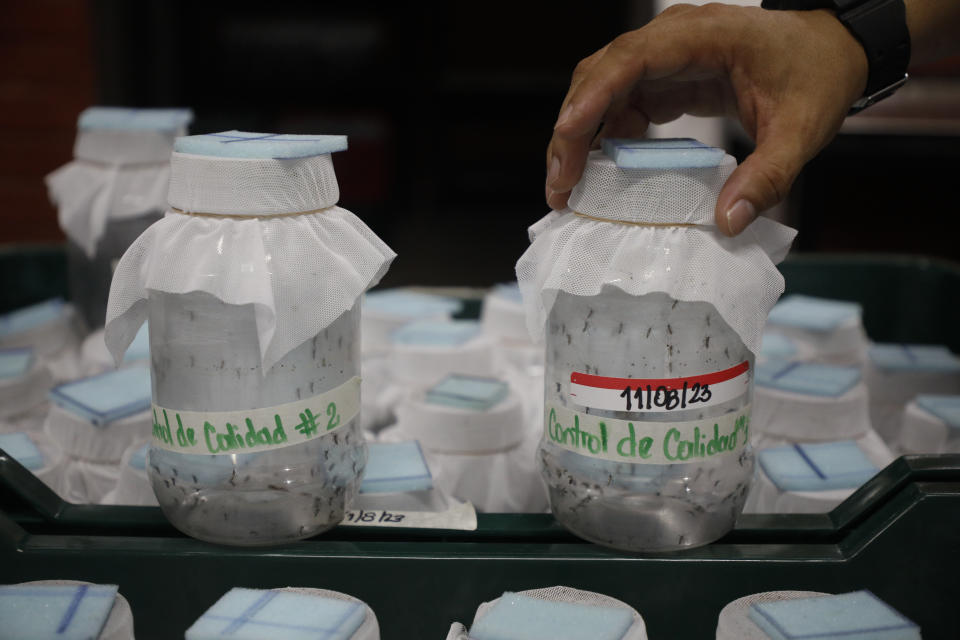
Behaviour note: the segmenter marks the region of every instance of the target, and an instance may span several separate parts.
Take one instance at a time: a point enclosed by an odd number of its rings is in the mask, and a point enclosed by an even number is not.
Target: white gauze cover
[[[166,208],[170,171],[169,159],[177,131],[166,132],[143,130],[93,130],[79,130],[74,150],[74,160],[46,176],[45,180],[51,201],[57,206],[59,223],[66,235],[92,258],[109,220],[130,218]]]
[[[582,179],[572,190],[566,210],[554,211],[530,227],[531,244],[515,266],[526,309],[528,330],[535,341],[539,340],[559,290],[578,296],[597,296],[604,284],[612,284],[635,297],[661,291],[680,301],[709,301],[754,354],[759,352],[762,330],[768,313],[784,289],[783,277],[775,267],[785,256],[797,231],[765,218],[759,218],[734,239],[724,236],[714,224],[714,210],[720,189],[737,164],[729,155],[716,167],[681,169],[621,169],[600,150],[590,152]],[[692,224],[697,226],[640,227],[636,224]],[[592,220],[577,213],[605,220]]]
[[[381,279],[396,254],[352,213],[335,205],[340,196],[330,155],[288,159],[223,158],[177,153],[172,154],[169,202],[171,208],[208,215],[187,215],[171,211],[144,232],[125,253],[118,264],[111,287],[105,331],[106,344],[118,363],[147,315],[148,289],[176,294],[201,290],[231,305],[254,304],[263,372],[267,371],[286,353],[322,331],[354,304],[363,292]],[[279,217],[257,217],[311,211],[316,213]]]
[[[541,600],[610,608],[622,608],[629,609],[634,621],[620,640],[647,640],[647,635],[643,619],[637,611],[623,602],[612,597],[594,592],[586,591],[564,586],[556,586],[546,588],[516,592],[527,597]],[[461,623],[454,623],[448,633],[447,640],[471,640],[467,630]],[[478,607],[473,623],[474,625],[498,602],[499,598],[492,601],[483,603]]]
[[[749,611],[751,606],[759,603],[801,599],[825,596],[830,594],[818,592],[798,591],[773,591],[750,595],[738,599],[726,605],[719,614],[716,636],[716,640],[769,640],[769,636],[749,618]]]

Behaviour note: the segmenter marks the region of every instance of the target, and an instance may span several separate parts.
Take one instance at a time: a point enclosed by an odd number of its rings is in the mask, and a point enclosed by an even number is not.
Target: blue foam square
[[[956,429],[960,429],[960,395],[918,395],[915,400],[917,405],[944,421],[947,426]]]
[[[751,605],[748,616],[755,623],[773,640],[917,640],[921,638],[919,626],[908,619],[870,592],[865,590],[845,594],[769,602],[760,602]]]
[[[13,349],[0,349],[0,379],[21,377],[30,371],[34,362],[33,350],[29,348],[15,348]]]
[[[864,454],[855,441],[836,441],[816,444],[797,444],[763,450],[759,454],[759,462],[765,474],[781,491],[818,491],[857,488],[876,474],[879,470]]]
[[[457,312],[462,308],[462,301],[453,298],[402,289],[382,289],[369,292],[364,296],[363,309],[387,315],[411,319],[444,315],[448,316]]]
[[[348,640],[362,624],[366,615],[366,608],[358,602],[342,600],[310,594],[272,590],[233,588],[223,596],[186,631],[186,640],[209,640],[228,637],[239,640],[275,640],[280,637],[286,640]]]
[[[0,316],[0,338],[13,335],[48,324],[61,318],[65,305],[63,299],[55,298],[26,307],[18,309]]]
[[[874,365],[880,368],[895,371],[908,371],[942,373],[960,373],[960,359],[955,355],[944,345],[892,344],[875,344],[869,348],[869,356]]]
[[[511,283],[505,283],[497,284],[494,288],[494,294],[499,297],[517,304],[522,304],[522,295],[520,291],[518,282],[513,282]]]
[[[395,443],[368,443],[369,456],[360,489],[360,493],[393,493],[430,490],[433,486],[432,477],[418,441],[408,441]]]
[[[795,294],[784,298],[775,305],[768,316],[769,322],[779,325],[824,332],[831,331],[835,329],[854,318],[860,317],[862,312],[861,306],[853,302],[820,298]]]
[[[725,155],[724,150],[712,147],[690,138],[636,139],[619,139],[613,138],[603,140],[602,145],[603,153],[615,162],[618,167],[625,169],[682,169],[715,167],[720,165]]]
[[[9,585],[0,587],[0,637],[21,640],[94,640],[99,636],[114,604],[118,589],[116,585]]]
[[[862,373],[858,367],[771,360],[767,362],[757,365],[755,381],[757,385],[767,388],[796,393],[828,397],[839,397],[848,391],[861,381]]]
[[[88,420],[94,425],[103,426],[123,418],[148,410],[151,406],[151,389],[150,370],[145,367],[129,367],[69,382],[53,388],[49,393],[50,400],[55,404]]]
[[[267,159],[290,159],[312,157],[347,150],[347,137],[342,135],[307,135],[275,134],[244,132],[234,130],[219,133],[178,137],[174,144],[174,152],[228,158]]]
[[[542,640],[546,638],[553,640],[621,640],[633,622],[633,612],[627,608],[599,606],[542,600],[515,593],[507,592],[471,627],[469,634],[470,640]]]
[[[762,334],[761,353],[765,358],[780,360],[789,360],[796,355],[797,349],[796,345],[792,340],[785,336],[774,333],[766,333]]]
[[[508,395],[509,385],[505,382],[496,379],[468,376],[457,374],[451,374],[426,391],[425,400],[429,403],[479,411],[487,410],[500,402]]]
[[[193,110],[182,108],[141,108],[107,107],[98,106],[85,109],[78,118],[78,128],[82,130],[114,130],[137,131],[154,131],[168,133],[173,133],[184,130],[193,120]]]
[[[412,322],[394,331],[391,337],[394,345],[445,347],[460,346],[480,334],[480,323],[472,320],[438,321],[422,320]]]
[[[17,433],[0,434],[0,448],[20,464],[30,470],[37,470],[43,468],[44,464],[44,460],[42,452],[38,449],[32,439],[26,433],[16,432]]]

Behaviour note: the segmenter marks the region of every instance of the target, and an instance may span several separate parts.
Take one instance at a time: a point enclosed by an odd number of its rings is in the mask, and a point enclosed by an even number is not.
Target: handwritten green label
[[[661,464],[688,463],[701,459],[737,453],[748,443],[750,406],[715,418],[678,422],[655,422],[622,420],[592,415],[549,403],[545,408],[545,436],[551,442],[563,448],[586,456],[621,462],[644,464]]]
[[[180,453],[215,455],[256,452],[299,444],[331,433],[347,425],[360,413],[360,377],[354,377],[338,387],[313,397],[277,406],[244,410],[216,412],[204,412],[172,409],[153,404],[153,439],[156,446]]]

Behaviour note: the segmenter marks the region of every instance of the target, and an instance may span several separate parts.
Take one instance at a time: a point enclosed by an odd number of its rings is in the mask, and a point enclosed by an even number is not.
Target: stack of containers
[[[118,361],[148,315],[155,422],[147,472],[164,515],[177,527],[193,537],[224,544],[269,545],[309,537],[336,525],[356,491],[365,465],[366,449],[360,426],[360,296],[382,277],[395,254],[353,214],[336,206],[339,195],[331,154],[346,148],[346,137],[256,134],[234,131],[176,139],[172,158],[168,213],[135,241],[119,262],[112,285],[105,335],[107,346]]]
[[[169,160],[174,138],[185,133],[192,118],[191,110],[184,109],[138,109],[114,107],[90,107],[79,115],[73,161],[49,174],[46,179],[50,197],[57,207],[60,226],[68,238],[68,269],[71,298],[90,331],[103,327],[110,284],[115,264],[132,241],[161,216],[165,206],[170,173]],[[89,339],[103,342],[102,332]]]
[[[538,433],[525,421],[522,399],[504,380],[451,374],[432,386],[409,394],[401,401],[397,409],[398,423],[382,431],[379,438],[386,443],[414,439],[426,450],[435,485],[445,493],[470,502],[481,512],[538,512],[546,509],[546,497],[537,474],[534,456]]]
[[[793,294],[785,297],[773,307],[769,315],[766,333],[786,338],[794,344],[798,351],[796,359],[830,364],[859,366],[863,363],[867,346],[867,340],[862,321],[862,308],[858,303]]]
[[[757,367],[752,443],[760,452],[760,464],[745,510],[767,512],[828,511],[893,459],[891,452],[872,428],[869,420],[868,393],[859,367],[782,361],[776,360]],[[826,466],[817,465],[813,451],[829,460]]]
[[[64,381],[76,377],[80,373],[79,351],[78,347],[82,330],[82,325],[73,306],[57,298],[15,310],[0,316],[0,349],[30,349],[37,360],[49,370],[55,381]]]
[[[898,451],[905,453],[960,453],[960,395],[943,395],[921,394],[908,404],[905,411],[897,445]]]
[[[32,347],[0,349],[0,433],[15,431],[31,431],[37,429],[42,424],[46,411],[46,395],[53,383],[49,369],[35,358]]]
[[[879,343],[870,346],[866,371],[866,379],[870,392],[870,413],[873,426],[884,440],[891,445],[896,445],[900,438],[899,432],[906,406],[917,396],[923,394],[960,394],[960,359],[944,345],[901,344],[887,344]]]
[[[51,408],[44,425],[45,435],[60,447],[64,452],[62,498],[75,503],[100,503],[115,486],[121,471],[121,460],[126,450],[135,443],[145,441],[149,436],[154,421],[150,411],[150,372],[144,366],[110,372],[76,380],[53,388],[50,392]]]
[[[795,232],[762,217],[736,238],[725,237],[715,226],[714,211],[719,190],[736,165],[734,158],[692,140],[606,141],[603,151],[590,152],[582,179],[571,193],[567,210],[553,212],[531,228],[532,244],[516,266],[528,314],[528,326],[533,336],[545,335],[545,425],[539,457],[554,516],[575,534],[597,543],[634,551],[677,549],[706,544],[729,532],[743,507],[753,470],[753,453],[748,441],[754,356],[759,350],[766,315],[783,290],[783,279],[774,264],[786,255]]]

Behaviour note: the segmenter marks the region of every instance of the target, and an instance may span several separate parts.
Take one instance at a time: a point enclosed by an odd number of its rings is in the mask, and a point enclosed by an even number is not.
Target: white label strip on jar
[[[452,505],[446,511],[410,511],[375,509],[349,509],[340,525],[345,526],[359,526],[432,529],[463,530],[472,531],[477,529],[477,518],[475,509],[471,502],[461,502],[454,500]]]
[[[336,388],[309,398],[271,407],[230,411],[208,412],[171,409],[153,404],[153,441],[156,446],[179,453],[214,455],[249,453],[292,446],[331,434],[344,427],[358,416],[360,408],[360,377],[354,377]]]
[[[665,422],[620,420],[588,414],[548,402],[545,408],[545,438],[560,447],[585,456],[618,462],[637,464],[666,464],[695,463],[700,460],[739,453],[748,442],[750,405],[718,417],[687,421]]]
[[[637,379],[608,377],[576,372],[571,373],[569,395],[573,403],[586,408],[635,413],[680,411],[710,407],[738,398],[749,391],[751,369],[748,360],[737,365],[721,371],[691,376],[661,379]]]

